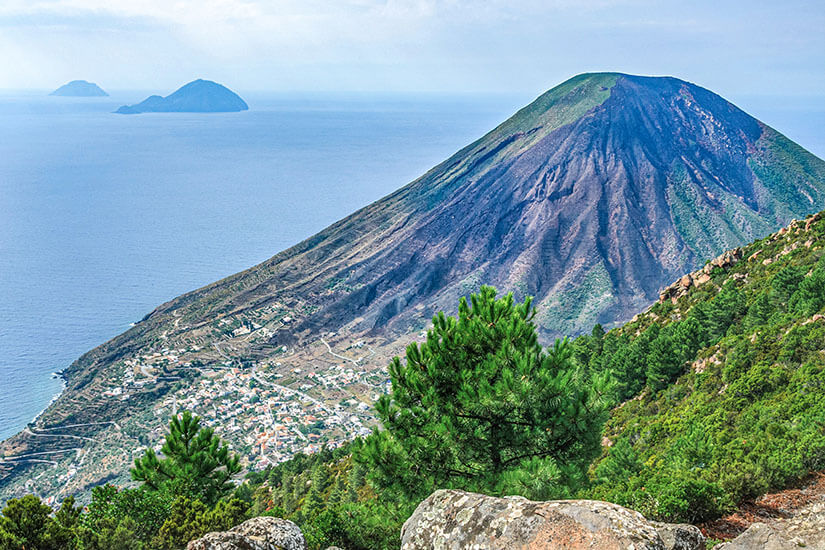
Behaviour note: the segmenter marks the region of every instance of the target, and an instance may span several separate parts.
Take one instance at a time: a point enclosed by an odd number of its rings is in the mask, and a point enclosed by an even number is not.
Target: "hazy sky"
[[[213,78],[239,90],[528,91],[537,93],[576,73],[600,70],[674,75],[727,94],[825,95],[825,1],[750,1],[556,0],[126,0],[0,0],[0,88],[53,88],[70,79],[85,78],[110,89],[153,89],[169,91],[195,77]]]
[[[560,0],[128,0],[0,0],[0,88],[53,88],[73,78],[91,79],[107,89],[152,89],[167,93],[196,76],[216,80],[238,90],[329,90],[539,92],[579,72],[602,70],[675,75],[725,94],[825,95],[825,3],[821,0],[746,1]]]

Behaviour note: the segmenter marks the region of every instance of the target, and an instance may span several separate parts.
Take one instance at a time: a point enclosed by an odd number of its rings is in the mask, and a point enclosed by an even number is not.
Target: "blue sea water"
[[[48,98],[44,93],[0,93],[0,440],[16,433],[38,414],[61,389],[60,381],[50,376],[90,349],[121,332],[165,300],[258,263],[411,180],[499,123],[532,98],[508,96],[243,95],[251,107],[249,112],[225,114],[149,114],[126,116],[110,113],[120,105],[140,101],[149,93],[125,92],[101,99]],[[820,156],[825,155],[825,106],[815,99],[801,102],[779,98],[745,97],[739,105]]]
[[[148,93],[124,93],[101,99],[56,98],[37,93],[0,95],[0,440],[16,433],[36,416],[62,388],[60,380],[51,378],[83,353],[123,331],[162,302],[267,259],[340,218],[407,183],[506,118],[530,97],[243,95],[250,105],[248,112],[224,114],[148,114],[129,116],[111,114],[120,104],[137,102]]]

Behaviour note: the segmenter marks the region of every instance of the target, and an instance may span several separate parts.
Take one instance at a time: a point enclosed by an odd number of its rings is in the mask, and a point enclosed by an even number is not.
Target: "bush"
[[[653,516],[660,521],[697,523],[716,518],[733,508],[733,503],[723,488],[716,483],[674,472],[668,472],[667,475],[658,476],[649,483],[647,489],[654,494],[656,503]]]

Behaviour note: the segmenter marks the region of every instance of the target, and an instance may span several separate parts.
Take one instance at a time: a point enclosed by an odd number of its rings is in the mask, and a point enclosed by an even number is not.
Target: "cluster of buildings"
[[[191,362],[181,360],[181,356],[199,351],[197,346],[185,349],[171,349],[165,348],[158,352],[146,354],[122,361],[122,375],[118,381],[102,393],[107,397],[116,397],[124,400],[129,398],[132,393],[155,383],[160,379],[165,380],[173,380],[181,378],[173,372],[181,369],[194,368]]]
[[[353,396],[342,401],[326,398],[325,394],[358,387],[358,394],[366,394],[366,399],[374,402],[388,387],[387,379],[376,385],[366,379],[369,375],[341,365],[336,365],[323,372],[308,372],[295,368],[287,373],[291,385],[282,385],[284,374],[256,365],[250,368],[202,368],[203,376],[164,399],[155,410],[156,416],[168,416],[182,410],[190,410],[202,418],[205,425],[213,427],[222,438],[226,439],[251,467],[258,469],[287,460],[297,453],[314,453],[323,447],[338,448],[355,437],[370,434],[372,421],[371,404]],[[162,442],[159,438],[156,444],[158,450]]]
[[[336,449],[356,437],[370,434],[373,420],[372,405],[384,393],[389,391],[390,383],[383,371],[364,370],[357,362],[332,353],[338,362],[300,368],[265,362],[241,365],[227,356],[225,361],[204,363],[194,358],[202,356],[197,345],[180,349],[166,348],[122,361],[121,375],[110,381],[103,394],[109,398],[127,400],[137,392],[150,390],[157,382],[182,380],[175,391],[169,393],[154,408],[152,416],[161,421],[149,434],[149,445],[160,451],[168,417],[183,410],[189,410],[201,417],[204,425],[214,427],[218,435],[227,440],[249,466],[256,469],[287,460],[297,453],[313,453],[324,447]],[[181,377],[186,369],[196,369],[200,375],[194,379]],[[249,330],[245,324],[234,330]],[[358,343],[351,347],[360,348],[364,344]]]

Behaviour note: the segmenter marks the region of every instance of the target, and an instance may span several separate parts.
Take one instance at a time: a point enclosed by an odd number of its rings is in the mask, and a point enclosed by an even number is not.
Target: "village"
[[[161,448],[168,418],[185,409],[203,418],[203,424],[213,428],[240,456],[247,468],[259,469],[285,461],[297,453],[311,454],[323,448],[338,448],[356,437],[369,434],[373,423],[372,404],[389,391],[390,383],[385,372],[362,368],[352,359],[336,353],[322,340],[334,362],[326,361],[300,368],[270,360],[241,364],[232,357],[218,363],[207,363],[191,358],[201,356],[202,350],[196,346],[178,349],[164,349],[122,361],[122,376],[102,394],[111,399],[129,400],[136,392],[144,391],[161,382],[171,383],[175,389],[156,404],[152,413],[159,423],[148,435],[149,445],[159,452]],[[349,347],[357,349],[364,345],[356,342]],[[134,451],[141,454],[143,448]]]

